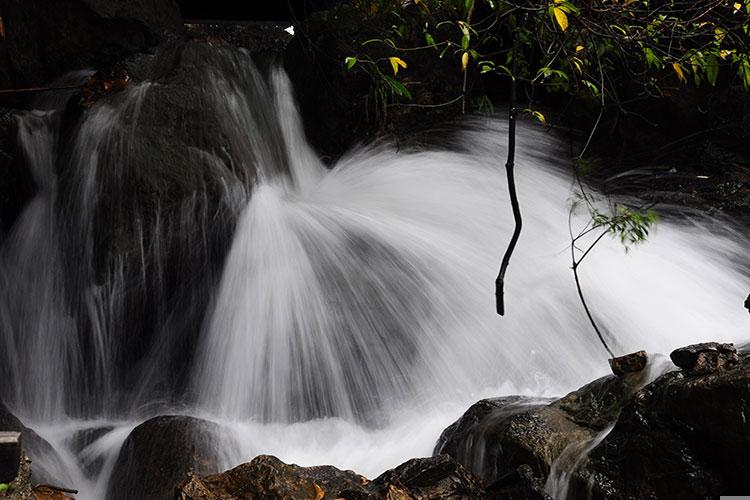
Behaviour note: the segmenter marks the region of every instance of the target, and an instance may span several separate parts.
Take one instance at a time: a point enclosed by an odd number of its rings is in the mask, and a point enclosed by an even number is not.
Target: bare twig
[[[514,175],[515,149],[516,127],[516,83],[515,76],[518,71],[517,55],[518,43],[517,37],[514,37],[513,48],[513,79],[511,85],[511,98],[509,114],[508,149],[508,153],[506,165],[506,170],[511,204],[513,211],[515,223],[514,231],[503,258],[498,276],[496,280],[496,309],[498,314],[502,316],[505,312],[504,301],[504,280],[506,271],[511,257],[520,235],[522,224],[522,219],[516,189]]]

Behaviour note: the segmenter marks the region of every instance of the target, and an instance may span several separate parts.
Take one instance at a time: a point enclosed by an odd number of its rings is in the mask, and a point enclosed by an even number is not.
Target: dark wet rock
[[[436,498],[457,500],[462,499],[479,499],[485,497],[483,484],[481,480],[468,472],[458,463],[447,455],[439,455],[429,458],[412,459],[399,466],[384,473],[369,484],[369,490],[381,498]]]
[[[500,477],[494,482],[487,487],[487,492],[490,498],[497,499],[520,500],[550,500],[549,495],[545,491],[545,482],[543,477],[535,476],[533,471],[530,466],[523,464],[516,469]]]
[[[201,478],[194,475],[182,483],[178,488],[178,499],[213,499],[225,498],[252,499],[257,498],[280,499],[339,498],[342,491],[368,496],[365,487],[369,481],[365,478],[351,471],[342,471],[331,466],[302,467],[287,464],[272,456],[261,455],[251,461],[223,473]],[[199,492],[205,496],[198,495]]]
[[[126,2],[118,0],[2,0],[1,4],[5,29],[8,70],[14,86],[18,87],[44,84],[69,71],[92,67],[103,67],[128,55],[154,47],[165,40],[182,32],[182,22],[176,0],[130,0]]]
[[[66,467],[62,458],[57,452],[52,445],[34,431],[23,424],[4,404],[0,401],[0,430],[20,432],[23,451],[31,461],[31,476],[34,483],[45,482],[59,484],[66,484],[71,480],[65,473]]]
[[[575,475],[571,487],[571,494],[587,491],[591,486],[593,498],[696,498],[743,494],[750,490],[750,464],[746,459],[746,451],[750,445],[750,422],[747,417],[750,398],[750,355],[740,354],[737,364],[721,371],[700,375],[676,371],[665,374],[635,394],[610,433],[589,455],[587,462]]]
[[[343,471],[331,466],[302,467],[286,464],[275,457],[262,455],[249,462],[223,473],[202,478],[193,475],[178,486],[176,498],[183,500],[253,499],[257,498],[287,500],[318,499],[373,500],[386,498],[394,500],[403,499],[432,499],[465,500],[486,498],[481,480],[470,474],[448,456],[441,456],[411,460],[371,481],[351,471]]]
[[[558,400],[551,402],[518,397],[500,398],[481,401],[470,408],[462,417],[443,432],[434,451],[435,454],[446,453],[486,481],[491,482],[525,464],[529,466],[535,475],[546,477],[554,460],[570,445],[590,439],[616,419],[623,405],[642,384],[644,373],[631,373],[620,377],[610,376],[601,378]]]
[[[172,500],[174,496],[174,486],[184,479],[190,472],[200,475],[205,475],[217,472],[220,468],[217,450],[221,448],[219,426],[201,419],[184,416],[159,416],[151,419],[139,425],[132,431],[123,444],[113,470],[108,490],[107,498],[114,500],[130,500],[138,498],[147,498],[153,500]]]
[[[644,372],[602,378],[547,405],[517,397],[480,401],[443,433],[435,452],[448,452],[474,472],[492,482],[487,492],[500,498],[543,498],[545,482],[553,466],[555,474],[549,486],[558,493],[567,487],[567,498],[622,499],[658,499],[716,497],[720,495],[737,495],[750,490],[750,463],[745,458],[750,442],[750,355],[725,344],[709,343],[677,349],[676,359],[687,366],[700,362],[701,353],[716,353],[737,362],[724,364],[721,370],[700,373],[683,371],[668,372],[642,388]]]
[[[648,360],[647,352],[642,350],[637,352],[613,358],[609,360],[609,362],[612,372],[616,375],[623,375],[626,373],[632,373],[641,371],[646,367]]]
[[[101,427],[93,427],[77,431],[68,439],[66,444],[78,459],[82,470],[88,477],[95,477],[101,470],[104,463],[105,457],[101,455],[94,455],[86,453],[85,449],[96,441],[115,429],[113,426],[103,426]]]
[[[738,362],[737,352],[734,346],[731,344],[712,342],[691,345],[677,349],[669,355],[675,365],[689,372],[697,374],[706,374],[733,366]]]
[[[7,483],[13,480],[18,474],[21,464],[22,454],[20,432],[14,431],[0,431],[0,483]]]
[[[58,159],[60,205],[66,209],[63,219],[89,223],[93,241],[85,242],[86,233],[72,230],[63,241],[65,260],[86,262],[94,276],[83,276],[76,267],[66,276],[74,297],[87,279],[101,284],[123,279],[122,318],[116,321],[112,338],[118,338],[120,358],[112,361],[123,368],[121,386],[130,387],[143,380],[140,361],[149,356],[163,357],[163,369],[142,385],[150,387],[168,386],[178,393],[185,384],[208,302],[221,274],[224,258],[230,246],[237,217],[246,200],[246,186],[253,184],[255,152],[244,136],[257,133],[232,122],[230,113],[213,99],[214,71],[227,70],[228,78],[244,78],[235,72],[252,64],[248,55],[242,52],[194,42],[159,48],[154,54],[140,54],[123,61],[117,68],[130,77],[125,89],[97,94],[89,110],[81,108],[81,99],[72,99],[64,113],[60,142],[62,151]],[[79,187],[84,180],[93,184],[97,200],[88,206]],[[96,169],[85,164],[94,154],[75,149],[82,144],[98,144]],[[259,120],[258,128],[277,138],[282,134]],[[81,330],[89,328],[85,311],[79,312]],[[154,345],[154,334],[158,331],[165,344]],[[282,157],[277,139],[274,150]],[[259,102],[273,102],[268,98],[257,98]],[[113,79],[105,78],[99,82],[103,85]],[[273,150],[271,139],[264,142]]]

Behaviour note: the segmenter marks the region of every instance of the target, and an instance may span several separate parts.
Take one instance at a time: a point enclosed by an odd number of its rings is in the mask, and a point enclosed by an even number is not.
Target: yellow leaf
[[[464,52],[461,59],[462,67],[462,71],[466,71],[467,68],[469,63],[469,54],[468,52]]]
[[[576,57],[572,57],[572,59],[571,59],[577,71],[582,74],[583,65],[581,60],[580,59]]]
[[[323,500],[325,497],[325,491],[315,482],[313,482],[314,489],[315,491],[315,495],[314,500]]]
[[[584,50],[584,46],[580,45],[578,45],[577,47],[576,45],[575,52],[577,53]]]
[[[672,64],[674,70],[677,75],[679,80],[683,82],[687,80],[686,79],[682,66],[678,63],[676,62]]]
[[[735,2],[733,5],[733,14],[736,13],[742,9],[742,4],[738,2]]]
[[[399,67],[407,68],[407,66],[406,62],[401,59],[397,57],[393,56],[388,58],[392,67],[394,75],[395,77],[398,73],[399,69]]]
[[[725,59],[730,55],[734,53],[734,50],[730,50],[722,49],[719,53],[720,57],[724,60]]]
[[[559,7],[553,7],[553,13],[558,24],[563,31],[567,30],[568,24],[568,19],[566,13]]]
[[[539,120],[542,124],[546,125],[546,121],[545,117],[541,112],[537,111],[532,111],[532,115]]]

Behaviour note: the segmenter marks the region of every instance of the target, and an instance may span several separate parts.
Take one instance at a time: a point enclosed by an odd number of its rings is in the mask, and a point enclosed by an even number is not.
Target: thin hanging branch
[[[16,89],[8,89],[0,90],[0,95],[5,95],[27,93],[32,93],[47,92],[65,90],[75,90],[83,87],[80,85],[76,85],[74,86],[48,87],[36,87]]]
[[[613,352],[605,340],[603,335],[600,330],[590,311],[587,303],[584,297],[578,272],[578,268],[582,262],[591,251],[608,232],[606,230],[599,234],[592,244],[585,250],[580,258],[576,259],[575,253],[577,240],[596,228],[591,228],[584,231],[576,237],[573,237],[572,230],[572,214],[573,210],[570,209],[568,223],[571,239],[571,243],[570,247],[571,251],[572,267],[577,291],[582,305],[589,321],[603,346],[612,358],[616,357]]]
[[[508,151],[506,166],[509,194],[515,222],[515,226],[513,234],[503,257],[499,273],[495,283],[496,289],[496,309],[498,314],[503,316],[505,311],[504,302],[504,283],[505,275],[512,254],[519,238],[522,226],[522,220],[516,190],[514,175],[516,124],[517,115],[516,104],[516,96],[517,90],[516,77],[518,73],[518,64],[517,60],[518,44],[518,37],[514,34],[513,49],[513,71],[511,86],[511,98],[509,114]]]

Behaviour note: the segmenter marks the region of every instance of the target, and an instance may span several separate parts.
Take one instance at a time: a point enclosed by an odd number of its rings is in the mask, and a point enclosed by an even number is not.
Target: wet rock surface
[[[136,427],[127,438],[123,444],[113,470],[109,486],[107,498],[113,500],[128,500],[146,498],[153,500],[172,500],[174,496],[174,486],[191,473],[202,475],[214,473],[220,469],[218,451],[222,447],[219,441],[220,429],[218,425],[196,418],[184,416],[161,416],[149,420]]]
[[[28,457],[33,465],[30,470],[31,478],[34,483],[44,483],[69,484],[70,478],[63,473],[66,469],[63,459],[50,443],[40,436],[33,430],[26,426],[0,401],[0,430],[20,432],[23,451]]]
[[[747,418],[750,395],[750,356],[740,353],[737,365],[721,371],[700,375],[672,372],[664,375],[638,392],[626,406],[613,430],[590,455],[586,466],[577,474],[574,483],[580,488],[593,477],[593,498],[610,498],[614,495],[620,498],[694,498],[706,496],[737,495],[750,490],[750,464],[744,457],[750,443],[750,423]]]
[[[712,342],[691,345],[677,349],[669,355],[674,364],[686,371],[696,374],[705,374],[728,368],[737,364],[738,362],[737,350],[732,344]]]
[[[342,471],[331,466],[302,467],[287,464],[272,456],[261,455],[251,461],[226,472],[205,477],[192,476],[178,485],[176,498],[184,500],[253,499],[259,498],[292,500],[315,499],[373,500],[378,499],[442,499],[463,500],[487,498],[482,482],[446,455],[411,460],[371,481],[351,471]]]
[[[559,494],[561,483],[567,490],[568,498],[694,498],[741,494],[750,490],[750,465],[744,457],[750,443],[750,423],[747,418],[750,398],[750,354],[736,351],[726,344],[710,343],[683,347],[675,357],[693,371],[680,370],[668,372],[641,388],[637,374],[602,378],[552,403],[541,403],[518,397],[501,398],[479,401],[461,419],[445,430],[435,451],[449,453],[471,470],[492,483],[487,490],[489,494],[508,494],[517,486],[527,495],[545,495],[542,487],[553,468],[558,480],[545,486]],[[695,370],[706,352],[720,355],[721,369]],[[544,498],[514,494],[511,498]]]
[[[525,464],[499,478],[487,487],[487,492],[490,498],[497,499],[520,500],[550,500],[551,498],[545,491],[545,483],[543,477],[535,475],[530,466]]]
[[[569,445],[589,439],[616,419],[622,404],[641,384],[643,374],[633,373],[621,377],[609,376],[599,379],[556,401],[542,401],[519,397],[498,398],[480,401],[470,408],[459,420],[444,431],[433,453],[447,453],[489,483],[527,464],[535,475],[546,477],[553,462]]]
[[[648,356],[646,351],[639,351],[637,352],[613,358],[609,360],[609,362],[612,372],[616,375],[623,375],[626,373],[632,373],[641,371],[646,367],[648,360]]]

